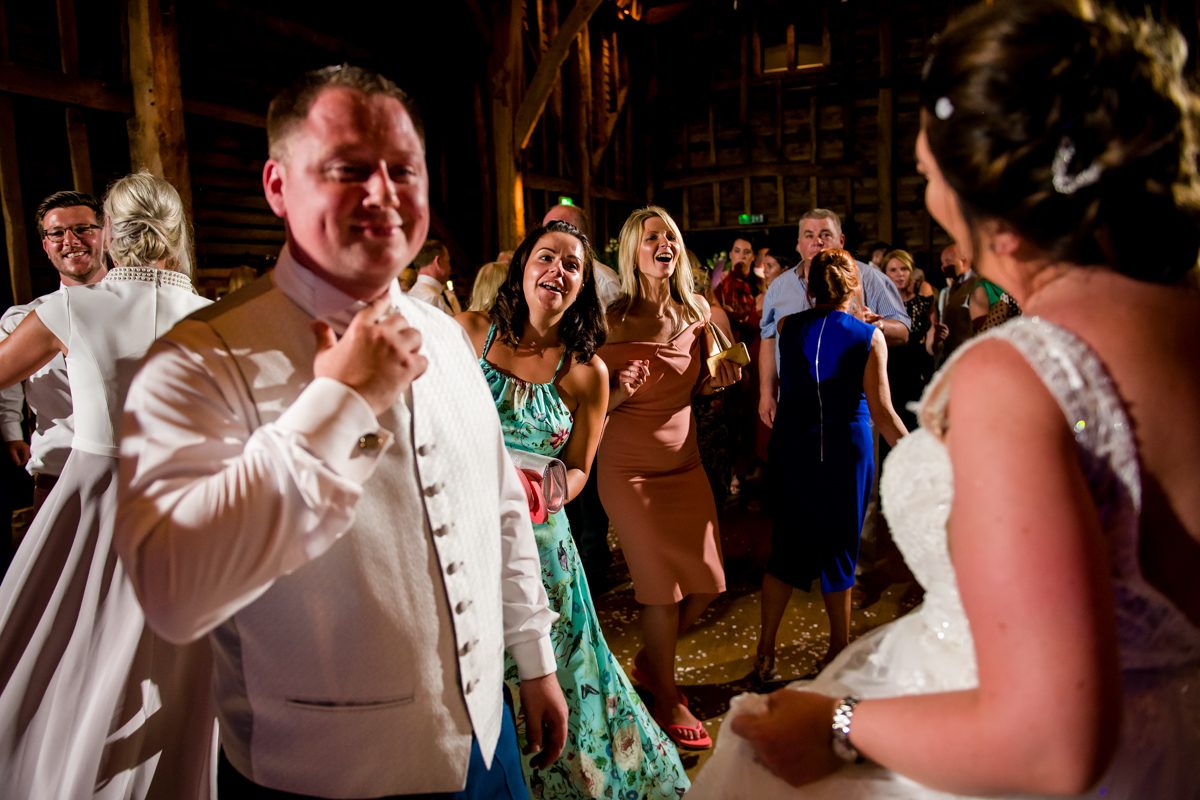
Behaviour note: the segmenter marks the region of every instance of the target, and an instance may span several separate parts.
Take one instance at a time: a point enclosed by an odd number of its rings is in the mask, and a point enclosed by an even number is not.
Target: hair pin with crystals
[[[1074,143],[1068,136],[1064,136],[1061,141],[1055,154],[1052,164],[1052,183],[1055,190],[1058,194],[1069,195],[1073,194],[1078,190],[1091,185],[1097,182],[1102,172],[1102,168],[1099,164],[1094,162],[1081,171],[1074,175],[1069,174],[1068,170],[1076,152]]]
[[[934,106],[934,113],[937,118],[942,121],[948,120],[952,115],[954,111],[954,107],[952,101],[946,96],[942,96],[937,99]]]

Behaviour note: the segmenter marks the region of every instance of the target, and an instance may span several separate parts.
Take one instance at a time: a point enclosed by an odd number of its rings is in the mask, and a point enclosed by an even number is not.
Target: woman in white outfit
[[[885,465],[880,492],[895,539],[928,594],[919,610],[853,643],[813,681],[768,695],[737,698],[714,754],[700,773],[688,798],[921,798],[1010,794],[1129,798],[1200,797],[1200,595],[1194,589],[1200,556],[1200,355],[1190,321],[1200,318],[1196,273],[1200,218],[1195,146],[1195,97],[1182,83],[1183,41],[1146,21],[1135,22],[1067,0],[1008,0],[964,13],[938,40],[925,75],[917,156],[929,210],[983,275],[1015,296],[1027,315],[976,338],[956,352],[925,392],[919,429],[898,444]]]
[[[114,182],[104,201],[104,247],[114,266],[99,284],[67,288],[39,305],[0,346],[0,386],[19,382],[60,352],[65,354],[74,410],[75,432],[71,454],[58,481],[23,542],[0,588],[0,796],[32,798],[185,798],[206,796],[213,726],[204,649],[175,647],[155,637],[145,625],[139,604],[110,545],[116,500],[117,439],[124,397],[131,378],[152,342],[185,316],[209,303],[191,287],[187,223],[179,197],[169,182],[139,172]]]

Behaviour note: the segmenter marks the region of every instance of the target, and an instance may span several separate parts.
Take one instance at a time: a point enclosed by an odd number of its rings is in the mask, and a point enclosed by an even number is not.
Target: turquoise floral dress
[[[690,785],[674,745],[655,723],[605,642],[564,511],[560,510],[534,528],[550,607],[560,615],[550,631],[557,664],[557,676],[569,709],[568,736],[559,760],[544,769],[531,768],[528,756],[522,761],[533,800],[564,800],[568,798],[609,798],[613,800],[670,799],[682,797]],[[494,397],[507,447],[556,457],[570,436],[574,420],[553,383],[531,384],[499,370],[485,359],[497,331],[492,325],[479,363]],[[520,709],[518,672],[515,662],[507,658],[505,674],[519,718]],[[556,377],[564,365],[560,358]]]

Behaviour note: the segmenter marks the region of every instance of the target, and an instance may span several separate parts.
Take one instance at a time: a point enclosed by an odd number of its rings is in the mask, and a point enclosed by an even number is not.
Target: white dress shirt
[[[70,451],[73,436],[72,403],[64,356],[60,353],[23,382],[0,390],[0,434],[5,442],[23,440],[22,422],[24,415],[24,404],[28,403],[35,416],[36,423],[30,442],[31,457],[25,468],[31,474],[60,475]],[[28,304],[12,306],[0,318],[0,341],[10,335],[27,315],[47,299],[62,292],[64,288],[61,284],[58,291],[35,299]]]
[[[418,274],[416,281],[408,293],[408,297],[433,305],[449,315],[453,316],[461,311],[457,298],[447,289],[446,285],[429,275],[425,274]]]
[[[116,546],[153,626],[168,639],[186,641],[212,632],[223,745],[232,764],[256,782],[277,789],[336,797],[461,790],[465,780],[472,730],[489,764],[499,732],[504,647],[513,655],[523,679],[550,675],[556,667],[548,630],[556,615],[548,608],[524,493],[506,453],[491,398],[464,333],[453,320],[391,288],[392,303],[423,336],[422,350],[431,365],[392,409],[377,418],[361,395],[333,379],[312,377],[312,318],[325,319],[340,333],[361,305],[296,263],[285,248],[272,275],[176,327],[154,347],[127,395]]]
[[[618,274],[610,267],[596,259],[593,264],[593,273],[596,284],[597,292],[602,308],[605,309],[621,296],[620,280]]]

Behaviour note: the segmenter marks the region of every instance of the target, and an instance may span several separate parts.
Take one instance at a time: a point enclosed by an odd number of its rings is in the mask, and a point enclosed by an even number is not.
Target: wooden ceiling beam
[[[630,87],[627,82],[619,89],[616,101],[615,110],[606,117],[604,128],[600,133],[599,145],[591,152],[591,168],[593,176],[597,173],[600,168],[602,159],[612,140],[616,126],[628,100],[630,92]]]
[[[125,91],[114,90],[110,85],[95,79],[67,76],[57,72],[37,68],[8,64],[0,64],[0,92],[33,97],[78,107],[131,115],[134,110],[132,96]],[[207,101],[184,99],[184,113],[265,129],[266,115]]]
[[[518,151],[526,148],[554,88],[559,83],[561,70],[576,37],[585,26],[604,0],[577,0],[539,64],[536,72],[515,116],[514,141]]]
[[[92,79],[66,76],[58,72],[9,64],[0,64],[0,92],[30,96],[76,106],[106,111],[129,114],[133,112],[133,102],[129,93],[115,91],[102,81]]]

